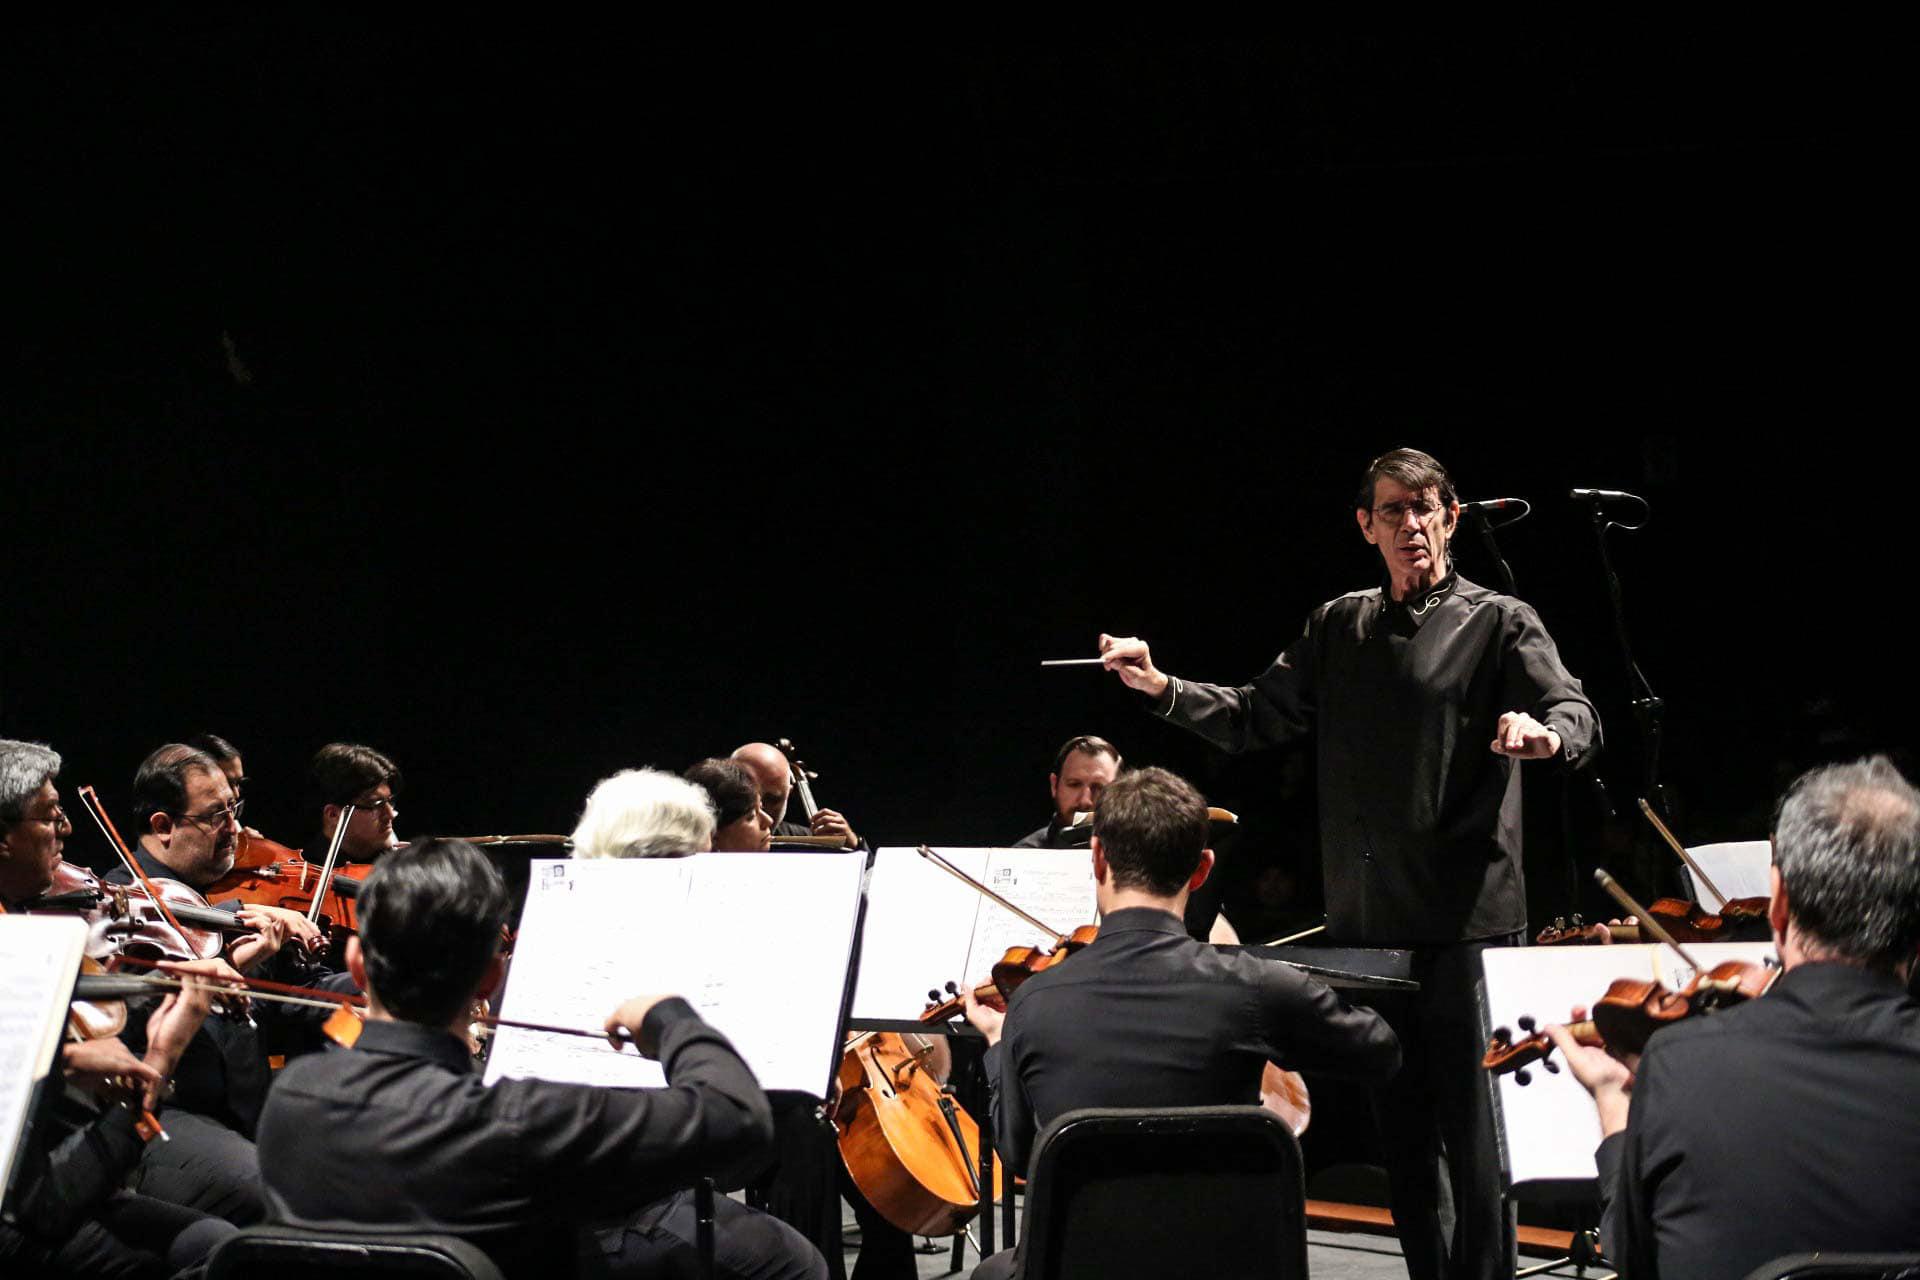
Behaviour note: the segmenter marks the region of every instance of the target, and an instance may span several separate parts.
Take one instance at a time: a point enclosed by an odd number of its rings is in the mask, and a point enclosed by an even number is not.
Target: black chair
[[[1903,1253],[1899,1254],[1818,1252],[1789,1255],[1775,1260],[1750,1272],[1745,1280],[1920,1280],[1920,1253]]]
[[[1293,1280],[1308,1275],[1303,1170],[1298,1143],[1277,1117],[1257,1106],[1155,1110],[1091,1109],[1062,1114],[1040,1135],[1030,1169],[1019,1280],[1055,1280],[1059,1277],[1173,1277],[1204,1274],[1211,1280]]]
[[[345,1276],[378,1275],[437,1278],[441,1280],[504,1280],[502,1273],[480,1247],[447,1235],[328,1232],[281,1226],[247,1227],[215,1248],[208,1260],[206,1280],[234,1280],[269,1275],[278,1280],[339,1280]]]

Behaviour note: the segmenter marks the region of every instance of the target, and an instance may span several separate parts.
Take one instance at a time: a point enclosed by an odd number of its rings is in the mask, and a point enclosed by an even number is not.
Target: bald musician
[[[832,809],[819,808],[808,825],[787,819],[792,780],[791,767],[785,755],[775,746],[761,742],[751,742],[736,749],[730,757],[749,769],[758,785],[763,802],[773,822],[773,836],[792,835],[833,835],[841,837],[845,848],[860,848],[860,840],[844,816]]]

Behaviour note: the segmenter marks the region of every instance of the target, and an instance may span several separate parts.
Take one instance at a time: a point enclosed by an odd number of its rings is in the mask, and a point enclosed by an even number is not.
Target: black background
[[[582,20],[439,20],[290,8],[260,13],[29,21],[9,42],[11,266],[0,733],[49,741],[114,804],[149,748],[206,727],[243,746],[257,826],[299,844],[313,823],[297,802],[306,757],[324,740],[373,742],[406,769],[402,832],[568,831],[592,782],[623,765],[681,766],[749,739],[791,735],[822,774],[817,791],[877,842],[1006,843],[1046,818],[1045,767],[1067,735],[1103,732],[1136,763],[1170,763],[1250,820],[1233,871],[1248,917],[1312,918],[1311,882],[1254,885],[1263,867],[1312,868],[1279,756],[1229,765],[1144,715],[1109,676],[1036,664],[1089,653],[1100,630],[1147,635],[1168,670],[1228,682],[1255,675],[1319,601],[1377,578],[1348,501],[1366,458],[1403,443],[1440,455],[1469,497],[1527,496],[1536,514],[1502,538],[1515,572],[1604,713],[1615,801],[1634,795],[1640,755],[1587,519],[1568,486],[1632,488],[1653,502],[1649,527],[1613,537],[1641,666],[1670,704],[1667,768],[1690,840],[1756,836],[1781,778],[1810,761],[1906,744],[1904,570],[1912,453],[1887,312],[1900,302],[1883,215],[1899,153],[1884,146],[1871,35],[1640,32],[1571,36],[922,38],[682,37]],[[1543,912],[1569,898],[1553,833],[1530,853]],[[1582,788],[1565,809],[1588,861],[1609,843]],[[1477,544],[1460,539],[1463,571],[1493,581]]]

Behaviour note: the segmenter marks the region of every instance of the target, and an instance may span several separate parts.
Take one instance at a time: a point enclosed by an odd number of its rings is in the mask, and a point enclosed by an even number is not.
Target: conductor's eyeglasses
[[[1398,528],[1410,514],[1424,521],[1434,516],[1442,509],[1439,504],[1421,499],[1384,504],[1373,509],[1373,515],[1389,527]]]

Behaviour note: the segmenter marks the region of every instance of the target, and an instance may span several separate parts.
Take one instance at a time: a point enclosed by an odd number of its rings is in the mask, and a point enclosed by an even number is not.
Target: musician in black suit
[[[1150,768],[1123,775],[1106,787],[1095,813],[1091,851],[1102,923],[1096,942],[1018,987],[1004,1014],[967,995],[967,1017],[985,1035],[995,1145],[1012,1173],[1026,1173],[1034,1137],[1052,1118],[1076,1108],[1248,1104],[1257,1102],[1265,1063],[1383,1082],[1399,1068],[1399,1046],[1386,1022],[1371,1011],[1349,1007],[1326,985],[1287,966],[1220,949],[1188,937],[1182,918],[1186,896],[1205,881],[1212,867],[1207,805],[1191,786],[1166,770]],[[975,1274],[977,1280],[1010,1274],[1012,1253],[990,1257]]]
[[[1547,1029],[1593,1097],[1605,1135],[1596,1155],[1605,1207],[1601,1231],[1606,1254],[1629,1280],[1735,1280],[1774,1258],[1803,1251],[1920,1252],[1920,1003],[1906,992],[1920,949],[1920,793],[1883,758],[1808,772],[1791,787],[1776,819],[1769,918],[1784,972],[1761,999],[1661,1029],[1636,1064],[1575,1043],[1564,1026]]]

